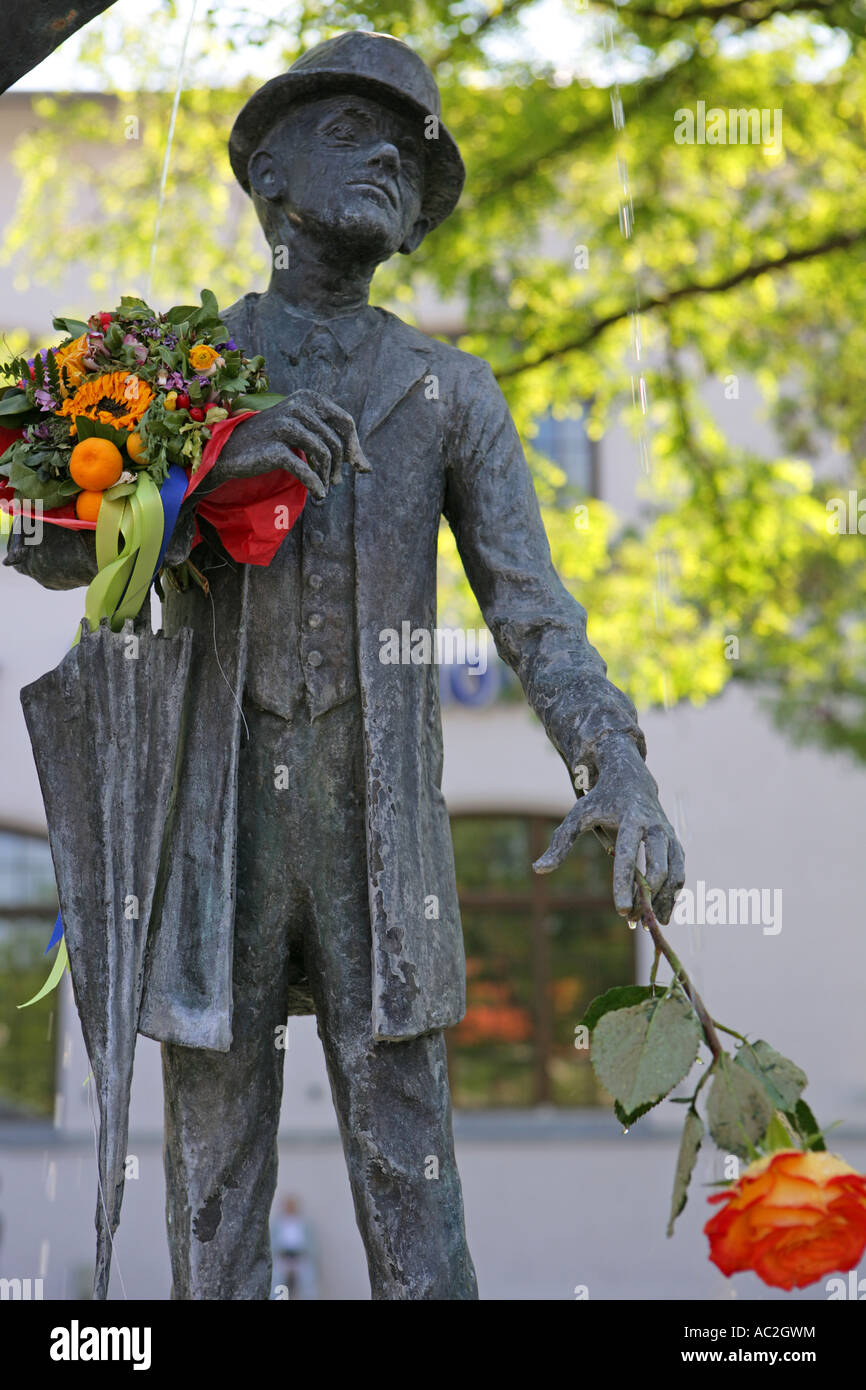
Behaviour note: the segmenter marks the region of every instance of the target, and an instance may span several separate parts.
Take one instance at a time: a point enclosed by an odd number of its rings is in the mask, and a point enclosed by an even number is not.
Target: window
[[[574,1031],[591,999],[614,985],[631,983],[635,977],[635,935],[612,908],[609,859],[592,837],[579,839],[567,861],[553,875],[534,875],[530,866],[546,849],[558,819],[523,815],[461,815],[451,818],[467,960],[467,1012],[463,1021],[447,1033],[453,1104],[469,1108],[545,1105],[573,1106],[602,1104],[608,1100],[595,1081],[586,1049],[574,1048]]]
[[[51,1000],[21,1011],[17,1007],[37,992],[46,979],[53,957],[44,954],[58,908],[52,863],[47,839],[35,834],[0,828],[0,1119],[22,1119],[49,1116],[53,1113],[55,1090],[55,1028],[56,1005]]]
[[[532,447],[553,461],[566,474],[569,484],[588,496],[596,496],[598,492],[596,470],[596,450],[587,432],[585,418],[576,416],[555,417],[551,410],[536,420],[537,432],[531,440]]]

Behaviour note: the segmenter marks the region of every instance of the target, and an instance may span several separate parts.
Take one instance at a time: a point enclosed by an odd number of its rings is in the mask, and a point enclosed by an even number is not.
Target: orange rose
[[[854,1269],[866,1248],[866,1179],[838,1157],[824,1152],[778,1151],[747,1166],[736,1184],[709,1199],[710,1203],[726,1203],[704,1228],[710,1242],[710,1258],[726,1276],[751,1269],[767,1284],[788,1290],[810,1284],[826,1273]]]

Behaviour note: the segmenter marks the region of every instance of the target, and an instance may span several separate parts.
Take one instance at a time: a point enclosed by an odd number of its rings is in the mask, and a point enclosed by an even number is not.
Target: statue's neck
[[[318,319],[324,319],[346,315],[362,310],[369,301],[370,284],[376,265],[350,265],[325,260],[297,239],[287,247],[275,247],[272,252],[274,264],[268,294],[296,312]],[[280,264],[283,257],[288,261],[287,265]]]

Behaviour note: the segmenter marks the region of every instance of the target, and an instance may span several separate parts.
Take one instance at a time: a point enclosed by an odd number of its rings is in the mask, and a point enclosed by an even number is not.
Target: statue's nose
[[[379,168],[394,176],[399,172],[400,164],[400,158],[398,150],[391,142],[381,141],[370,154],[368,162],[371,166]]]

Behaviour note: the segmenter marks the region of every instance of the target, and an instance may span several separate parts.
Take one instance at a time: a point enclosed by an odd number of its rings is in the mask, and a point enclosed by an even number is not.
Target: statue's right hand
[[[261,411],[238,426],[227,441],[201,492],[201,496],[223,481],[284,469],[305,485],[313,498],[321,500],[326,496],[330,486],[341,482],[343,463],[361,472],[372,471],[360,447],[354,421],[348,413],[328,398],[314,391],[303,389],[292,393],[277,405]],[[301,450],[306,459],[297,457]]]

